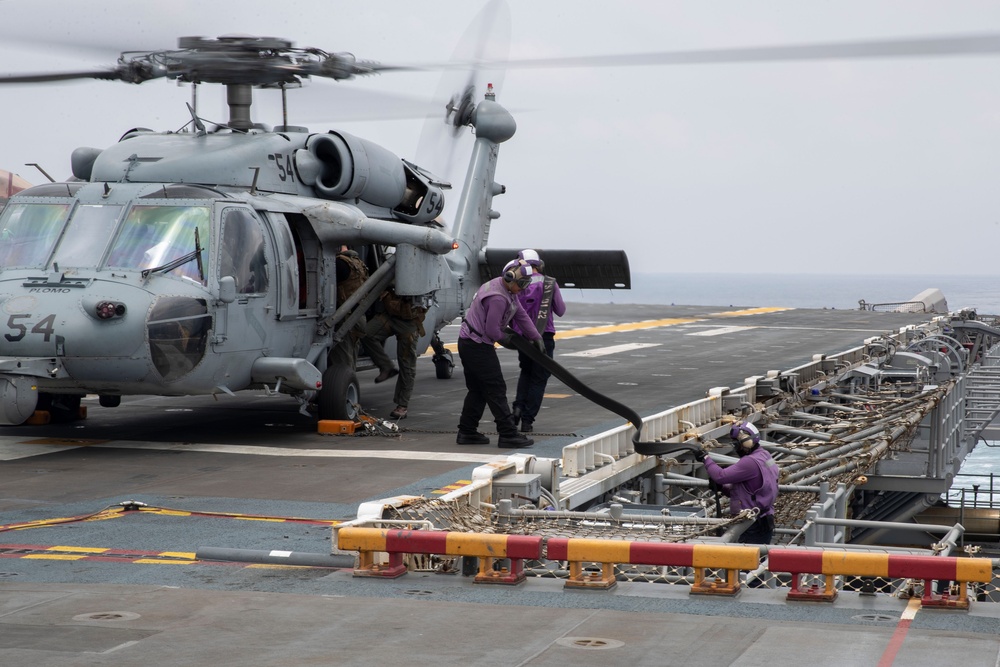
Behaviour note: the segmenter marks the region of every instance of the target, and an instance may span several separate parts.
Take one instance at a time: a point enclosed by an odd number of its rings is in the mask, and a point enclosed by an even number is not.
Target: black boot
[[[459,431],[455,442],[460,445],[482,445],[490,443],[490,439],[485,435],[477,431],[470,433]]]
[[[519,423],[521,419],[521,406],[515,404],[512,409],[511,415],[513,419],[514,426],[516,427]]]
[[[503,448],[525,448],[533,445],[533,440],[515,432],[516,433],[505,435],[500,435],[498,439],[498,447]]]

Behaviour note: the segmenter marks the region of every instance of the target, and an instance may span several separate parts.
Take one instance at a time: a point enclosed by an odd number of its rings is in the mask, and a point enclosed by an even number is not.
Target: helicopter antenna
[[[198,131],[198,136],[204,136],[207,132],[205,126],[201,120],[197,115],[195,109],[191,104],[187,104],[190,113],[192,118],[192,122],[194,126]]]
[[[257,194],[257,186],[260,169],[260,167],[249,167],[254,172],[252,184],[251,185],[250,194],[256,196]]]
[[[33,166],[45,176],[51,182],[55,182],[55,179],[48,174],[39,164],[35,163],[26,163],[25,167],[26,166]]]

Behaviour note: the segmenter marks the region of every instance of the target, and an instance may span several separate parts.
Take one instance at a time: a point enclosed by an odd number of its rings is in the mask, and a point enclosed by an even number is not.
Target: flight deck
[[[623,581],[611,591],[567,591],[559,580],[532,578],[515,587],[477,585],[464,575],[412,572],[392,581],[356,579],[348,569],[197,560],[194,553],[206,547],[279,553],[330,554],[332,524],[353,519],[361,502],[403,495],[437,497],[468,481],[476,466],[506,457],[486,416],[480,428],[491,436],[492,445],[459,446],[454,437],[465,389],[457,353],[453,378],[437,379],[429,356],[421,358],[409,415],[392,435],[318,435],[314,418],[288,397],[245,392],[232,397],[126,398],[118,408],[103,408],[87,398],[88,419],[65,424],[7,427],[0,431],[0,508],[7,531],[0,532],[0,657],[5,662],[44,665],[146,664],[169,649],[174,664],[386,664],[554,665],[559,664],[799,664],[806,649],[813,664],[935,665],[958,658],[966,665],[996,665],[1000,654],[1000,611],[994,603],[974,603],[969,611],[917,611],[903,601],[844,592],[834,605],[788,602],[780,589],[743,589],[736,599],[695,599],[682,587]],[[557,334],[556,359],[581,381],[646,416],[702,397],[710,388],[741,385],[746,378],[801,365],[819,354],[836,353],[932,316],[863,311],[733,307],[570,305]],[[533,455],[558,458],[565,444],[622,425],[623,419],[592,404],[552,378],[535,425]],[[384,420],[392,408],[392,382],[373,385],[374,372],[360,374],[363,411]],[[517,353],[499,350],[510,389],[517,380]],[[457,326],[443,330],[444,343],[454,343]]]

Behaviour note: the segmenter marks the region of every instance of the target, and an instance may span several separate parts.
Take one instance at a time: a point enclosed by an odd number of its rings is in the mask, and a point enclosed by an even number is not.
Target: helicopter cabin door
[[[217,349],[223,352],[260,351],[270,348],[269,334],[275,329],[270,320],[275,319],[277,282],[274,272],[275,263],[273,249],[257,216],[249,207],[225,206],[221,213],[221,227],[219,243],[219,278],[232,277],[235,283],[236,300],[221,307],[217,321]]]

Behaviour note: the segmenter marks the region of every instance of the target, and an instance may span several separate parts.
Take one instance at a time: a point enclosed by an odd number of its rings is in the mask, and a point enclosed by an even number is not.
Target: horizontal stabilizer
[[[550,250],[536,249],[540,258],[545,264],[544,273],[556,278],[560,287],[586,289],[630,289],[631,285],[629,264],[625,250]],[[485,248],[480,264],[481,281],[485,282],[500,275],[504,266],[510,261],[517,258],[520,249]]]

